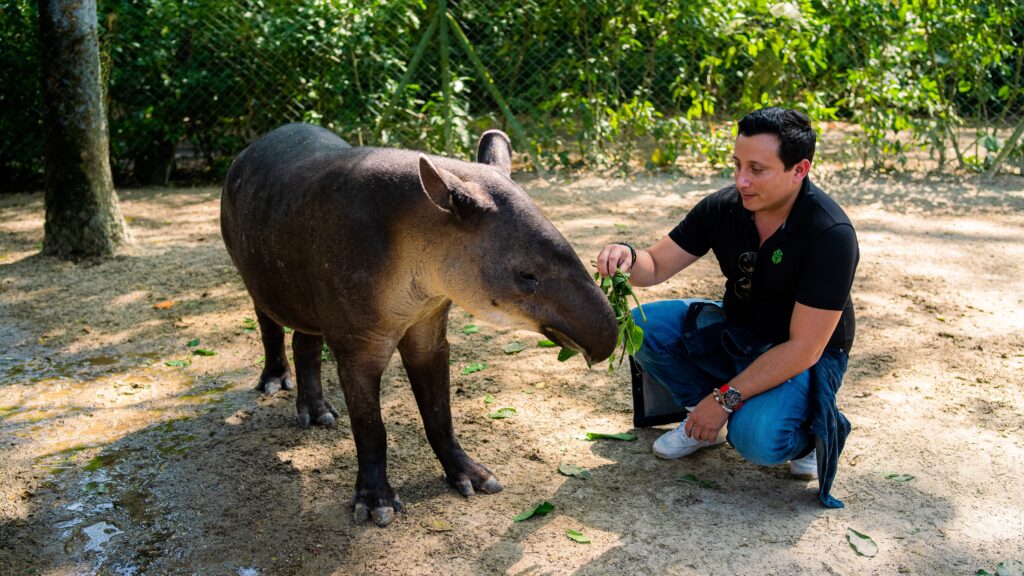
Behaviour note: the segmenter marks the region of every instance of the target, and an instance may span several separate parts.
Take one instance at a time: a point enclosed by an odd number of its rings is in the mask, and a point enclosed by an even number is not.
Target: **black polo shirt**
[[[728,321],[749,328],[756,334],[774,343],[788,341],[791,316],[795,302],[814,308],[842,311],[841,319],[826,347],[850,350],[855,335],[855,318],[850,292],[859,257],[859,249],[855,231],[847,215],[834,200],[805,178],[788,218],[784,224],[759,247],[759,237],[752,213],[744,208],[735,184],[703,198],[668,235],[685,251],[699,257],[713,250],[726,280],[723,306]],[[740,255],[747,252],[757,253],[749,290],[736,288],[746,274],[740,269]]]

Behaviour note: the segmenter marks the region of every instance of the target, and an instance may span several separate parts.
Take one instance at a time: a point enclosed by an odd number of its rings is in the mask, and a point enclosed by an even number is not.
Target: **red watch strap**
[[[738,390],[732,387],[727,383],[719,387],[719,391],[723,396],[729,390]],[[744,400],[739,402],[733,408],[734,411],[739,409],[744,404]],[[742,394],[740,396],[742,399]]]

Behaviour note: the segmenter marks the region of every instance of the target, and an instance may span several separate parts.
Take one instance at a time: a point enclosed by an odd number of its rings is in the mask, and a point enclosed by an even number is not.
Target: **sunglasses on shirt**
[[[757,251],[748,251],[740,254],[738,260],[738,268],[743,275],[738,279],[734,285],[734,291],[736,296],[742,300],[750,300],[752,292],[752,278],[757,258]]]

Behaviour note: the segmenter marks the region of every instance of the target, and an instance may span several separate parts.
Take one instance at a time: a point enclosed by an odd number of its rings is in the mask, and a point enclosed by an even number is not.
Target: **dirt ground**
[[[120,190],[122,206],[135,236],[135,246],[111,261],[75,265],[39,257],[43,217],[42,194],[0,195],[0,574],[206,574],[247,576],[289,574],[879,574],[971,574],[1024,556],[1024,179],[869,177],[832,173],[815,179],[846,206],[860,237],[862,258],[854,290],[859,332],[838,403],[853,424],[833,491],[847,508],[826,510],[816,502],[816,483],[791,479],[786,466],[760,467],[746,463],[726,444],[678,461],[658,461],[650,445],[665,428],[635,430],[637,441],[585,441],[585,432],[628,432],[632,427],[628,369],[607,373],[605,363],[588,370],[581,358],[558,363],[555,350],[537,347],[538,335],[481,325],[479,333],[463,333],[474,320],[456,308],[451,321],[453,407],[457,431],[468,452],[496,473],[506,490],[464,499],[447,487],[423,432],[406,377],[396,357],[384,376],[382,397],[391,481],[409,509],[387,528],[351,523],[350,500],[357,464],[347,415],[334,430],[301,430],[296,426],[293,391],[264,397],[254,391],[262,354],[248,297],[220,241],[217,188]],[[607,241],[653,242],[666,233],[696,201],[728,180],[655,177],[626,180],[530,178],[522,184],[588,262]],[[719,297],[723,282],[709,256],[664,285],[638,291],[642,301],[688,296]],[[859,556],[846,540],[851,527],[877,542],[877,556]],[[512,516],[544,500],[555,506],[547,515],[515,523]],[[336,374],[325,368],[328,397],[344,412]],[[562,462],[586,467],[588,479],[558,474]],[[516,415],[502,420],[488,418],[498,407],[515,407]],[[565,536],[568,529],[582,531],[592,542],[579,545]],[[503,351],[514,340],[528,345],[515,355]],[[464,375],[461,368],[480,362],[487,369]]]

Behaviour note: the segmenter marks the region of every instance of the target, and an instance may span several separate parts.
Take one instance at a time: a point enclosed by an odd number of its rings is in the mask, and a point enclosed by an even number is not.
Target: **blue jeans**
[[[683,321],[692,303],[711,301],[696,299],[651,302],[642,306],[647,318],[646,323],[637,309],[633,310],[634,320],[645,330],[642,346],[634,358],[651,377],[665,386],[680,407],[694,407],[716,388],[733,378],[750,364],[750,359],[737,359],[727,353],[720,343],[712,342],[707,354],[692,355],[683,344]],[[814,437],[810,431],[810,372],[804,371],[783,383],[744,402],[741,408],[729,416],[727,441],[746,459],[758,465],[774,465],[804,456],[814,448]]]

